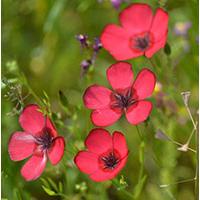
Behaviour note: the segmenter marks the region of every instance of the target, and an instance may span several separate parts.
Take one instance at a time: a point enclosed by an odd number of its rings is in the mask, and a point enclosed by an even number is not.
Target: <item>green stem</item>
[[[150,62],[151,65],[155,70],[158,75],[159,73],[159,69],[152,60],[153,59],[148,58],[150,59],[146,59]]]
[[[138,126],[136,124],[136,129],[139,136],[141,140],[142,141],[143,141],[143,137],[140,132]]]
[[[190,110],[187,104],[186,107],[186,108],[191,120],[195,130],[197,129],[197,126],[194,120]]]
[[[70,200],[70,198],[66,195],[62,193],[58,193],[56,194],[62,197],[64,197],[64,199]]]
[[[31,92],[31,94],[35,99],[38,103],[38,104],[42,105],[43,103],[41,100],[36,94],[30,86],[28,87],[30,94]]]
[[[183,144],[179,143],[180,142],[174,141],[172,138],[170,141],[175,144],[179,146],[183,146]],[[188,147],[188,151],[189,150],[195,153],[196,153],[196,150],[192,149],[193,148]]]
[[[23,73],[22,75],[23,81],[25,85],[29,91],[29,92],[35,99],[38,103],[40,105],[44,105],[44,103],[42,101],[37,95],[31,87],[30,84],[29,84],[27,79],[25,75]]]
[[[138,126],[136,126],[136,127],[138,134],[141,138],[140,148],[139,155],[140,168],[139,172],[138,181],[137,185],[135,186],[134,193],[134,199],[138,199],[143,187],[144,182],[146,178],[146,176],[144,174],[144,153],[145,143],[145,139],[143,135],[141,134]]]
[[[195,178],[187,179],[179,181],[173,183],[165,184],[160,185],[160,188],[164,188],[169,187],[169,186],[178,184],[191,182],[196,181],[196,177],[193,177]]]
[[[134,197],[131,193],[127,191],[126,191],[123,187],[120,191],[124,193],[125,195],[131,199],[134,199]],[[114,186],[115,186],[118,191],[119,191],[118,188],[119,187],[120,189],[120,183],[119,185],[118,180],[114,179],[112,180],[111,181]]]
[[[125,190],[122,190],[123,193],[131,199],[134,199],[134,196],[132,194]]]

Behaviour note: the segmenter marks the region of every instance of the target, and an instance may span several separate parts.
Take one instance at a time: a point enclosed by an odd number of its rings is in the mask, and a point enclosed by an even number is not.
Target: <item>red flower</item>
[[[98,182],[108,180],[114,178],[121,170],[125,166],[127,159],[128,155],[128,151],[126,142],[125,138],[123,134],[117,131],[116,130],[111,137],[109,132],[104,129],[96,128],[91,131],[85,141],[85,146],[87,147],[87,151],[79,151],[74,160],[75,163],[80,170],[81,171],[89,175],[91,179]]]
[[[65,142],[63,137],[58,136],[57,132],[54,126],[49,118],[44,116],[39,110],[39,107],[36,105],[28,105],[23,111],[19,118],[19,122],[24,131],[22,132],[16,132],[10,137],[8,149],[11,160],[15,161],[19,161],[31,156],[31,157],[25,164],[22,168],[21,171],[22,176],[28,181],[37,179],[42,173],[46,165],[47,157],[48,157],[51,163],[55,165],[60,161],[64,153]]]
[[[160,49],[164,47],[167,39],[168,25],[168,15],[162,8],[158,8],[154,16],[152,12],[151,7],[146,4],[135,3],[131,5],[121,12],[119,19],[122,26],[119,26],[114,24],[110,24],[105,27],[101,36],[101,41],[104,48],[109,51],[112,56],[117,60],[124,60],[144,55],[149,58],[156,52]]]
[[[146,120],[150,113],[152,109],[152,103],[144,99],[148,97],[152,94],[156,82],[156,78],[153,72],[146,68],[142,69],[139,73],[135,81],[133,83],[133,74],[132,69],[130,64],[125,62],[119,62],[112,65],[107,69],[107,78],[111,85],[114,90],[114,92],[102,86],[97,85],[93,85],[87,88],[83,97],[84,103],[86,107],[93,110],[91,114],[91,119],[94,124],[98,126],[108,126],[112,124],[118,120],[121,116],[124,111],[127,119],[130,123],[135,125],[142,122]]]

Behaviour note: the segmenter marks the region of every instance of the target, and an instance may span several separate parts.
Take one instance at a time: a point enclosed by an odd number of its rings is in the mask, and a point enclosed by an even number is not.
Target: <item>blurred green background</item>
[[[83,106],[82,96],[87,86],[94,83],[110,87],[106,79],[105,70],[116,61],[103,48],[99,51],[96,62],[83,77],[80,76],[81,70],[80,64],[82,60],[89,58],[90,52],[80,48],[80,43],[74,38],[78,33],[87,34],[91,43],[94,37],[98,37],[106,23],[118,23],[118,13],[130,3],[139,2],[147,3],[145,0],[138,1],[132,0],[122,3],[119,10],[114,9],[110,1],[106,0],[100,3],[95,0],[2,0],[2,76],[7,82],[2,83],[2,132],[1,136],[2,168],[2,199],[14,200],[23,199],[33,200],[60,199],[76,200],[81,199],[91,200],[95,199],[102,200],[111,199],[116,200],[130,198],[124,191],[135,194],[135,199],[144,200],[169,200],[173,199],[182,200],[193,200],[197,198],[197,185],[193,179],[196,175],[197,159],[197,154],[190,151],[185,152],[177,150],[177,146],[168,141],[159,140],[154,137],[159,128],[176,141],[185,144],[192,130],[193,126],[183,102],[181,92],[186,91],[191,91],[189,104],[194,120],[198,119],[198,23],[198,0],[192,0],[149,0],[148,2],[154,10],[160,5],[164,5],[170,16],[168,42],[172,52],[161,50],[152,58],[153,67],[149,61],[143,57],[128,61],[133,64],[133,70],[135,74],[144,67],[148,67],[155,72],[159,83],[151,99],[154,105],[153,111],[148,121],[138,126],[146,141],[144,147],[136,131],[136,127],[130,125],[123,117],[115,124],[107,129],[111,131],[120,130],[125,134],[130,151],[128,162],[114,183],[110,181],[102,183],[95,183],[77,169],[73,162],[73,158],[79,149],[84,149],[83,141],[93,126],[89,119],[90,111]],[[22,73],[24,74],[30,86],[40,98],[46,98],[43,91],[48,95],[53,115],[54,122],[60,134],[64,136],[67,142],[65,155],[60,163],[54,167],[48,164],[40,179],[32,182],[25,182],[20,174],[20,168],[27,161],[14,162],[10,160],[8,153],[8,141],[10,136],[14,131],[21,130],[18,120],[19,115],[15,113],[13,109],[19,101],[20,95],[24,97],[30,92],[24,83]],[[34,96],[30,95],[20,104],[23,106],[29,103],[37,103]],[[59,99],[59,90],[63,93],[68,100],[68,105]],[[194,134],[190,143],[191,148],[196,149],[197,143]],[[142,180],[138,178],[139,172],[144,168]],[[174,184],[178,181],[192,179],[184,183]],[[160,185],[172,183],[167,187],[161,188]],[[140,158],[144,149],[144,163]],[[55,195],[57,190],[66,195]],[[178,34],[176,29],[183,31],[182,34]],[[187,31],[186,23],[191,24]],[[13,93],[16,98],[8,97]],[[126,182],[124,184],[122,174]]]

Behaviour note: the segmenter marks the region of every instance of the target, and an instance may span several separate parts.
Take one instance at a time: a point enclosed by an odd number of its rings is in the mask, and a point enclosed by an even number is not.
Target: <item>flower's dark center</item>
[[[144,52],[145,51],[151,46],[151,40],[150,35],[149,33],[145,33],[143,34],[137,35],[132,37],[131,40],[131,47],[133,50],[140,51]]]
[[[146,37],[142,38],[137,38],[136,41],[136,46],[135,47],[143,51],[146,50],[146,49],[149,45],[149,37]]]
[[[49,130],[44,130],[43,134],[41,136],[37,137],[36,138],[36,143],[41,146],[42,150],[44,150],[49,149],[52,143],[53,138],[48,131]]]
[[[118,159],[114,153],[115,152],[111,152],[106,156],[101,157],[102,162],[103,160],[104,165],[104,169],[114,169],[116,167],[120,160]]]
[[[133,99],[131,90],[130,89],[124,94],[115,93],[114,96],[115,100],[113,104],[112,105],[113,108],[120,108],[122,109],[127,108],[133,104],[134,102],[135,104],[135,100]]]

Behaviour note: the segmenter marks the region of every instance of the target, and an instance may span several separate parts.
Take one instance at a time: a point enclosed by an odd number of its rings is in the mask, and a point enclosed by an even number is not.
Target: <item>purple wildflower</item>
[[[85,60],[83,60],[80,65],[81,65],[81,67],[84,71],[88,70],[88,69],[92,63],[93,62],[89,59]]]
[[[89,69],[89,67],[92,65],[92,61],[89,59],[85,60],[83,60],[80,65],[81,67],[81,77],[82,77],[86,74]]]
[[[161,140],[166,140],[170,141],[170,139],[162,130],[158,129],[155,135],[155,138]]]
[[[115,9],[119,9],[120,6],[123,1],[124,0],[111,0],[111,2],[112,4]]]
[[[120,6],[123,2],[127,2],[130,0],[110,0],[110,2],[111,2],[113,7],[118,10]],[[96,0],[100,3],[101,3],[104,1],[102,0]]]
[[[102,47],[102,43],[101,43],[99,38],[94,38],[93,50],[96,52],[98,52]]]
[[[192,23],[189,21],[185,22],[177,22],[174,27],[174,32],[177,36],[181,36],[186,37],[190,28],[192,27]]]
[[[76,38],[80,43],[82,48],[88,48],[89,46],[88,36],[83,34],[80,34],[75,36]]]

